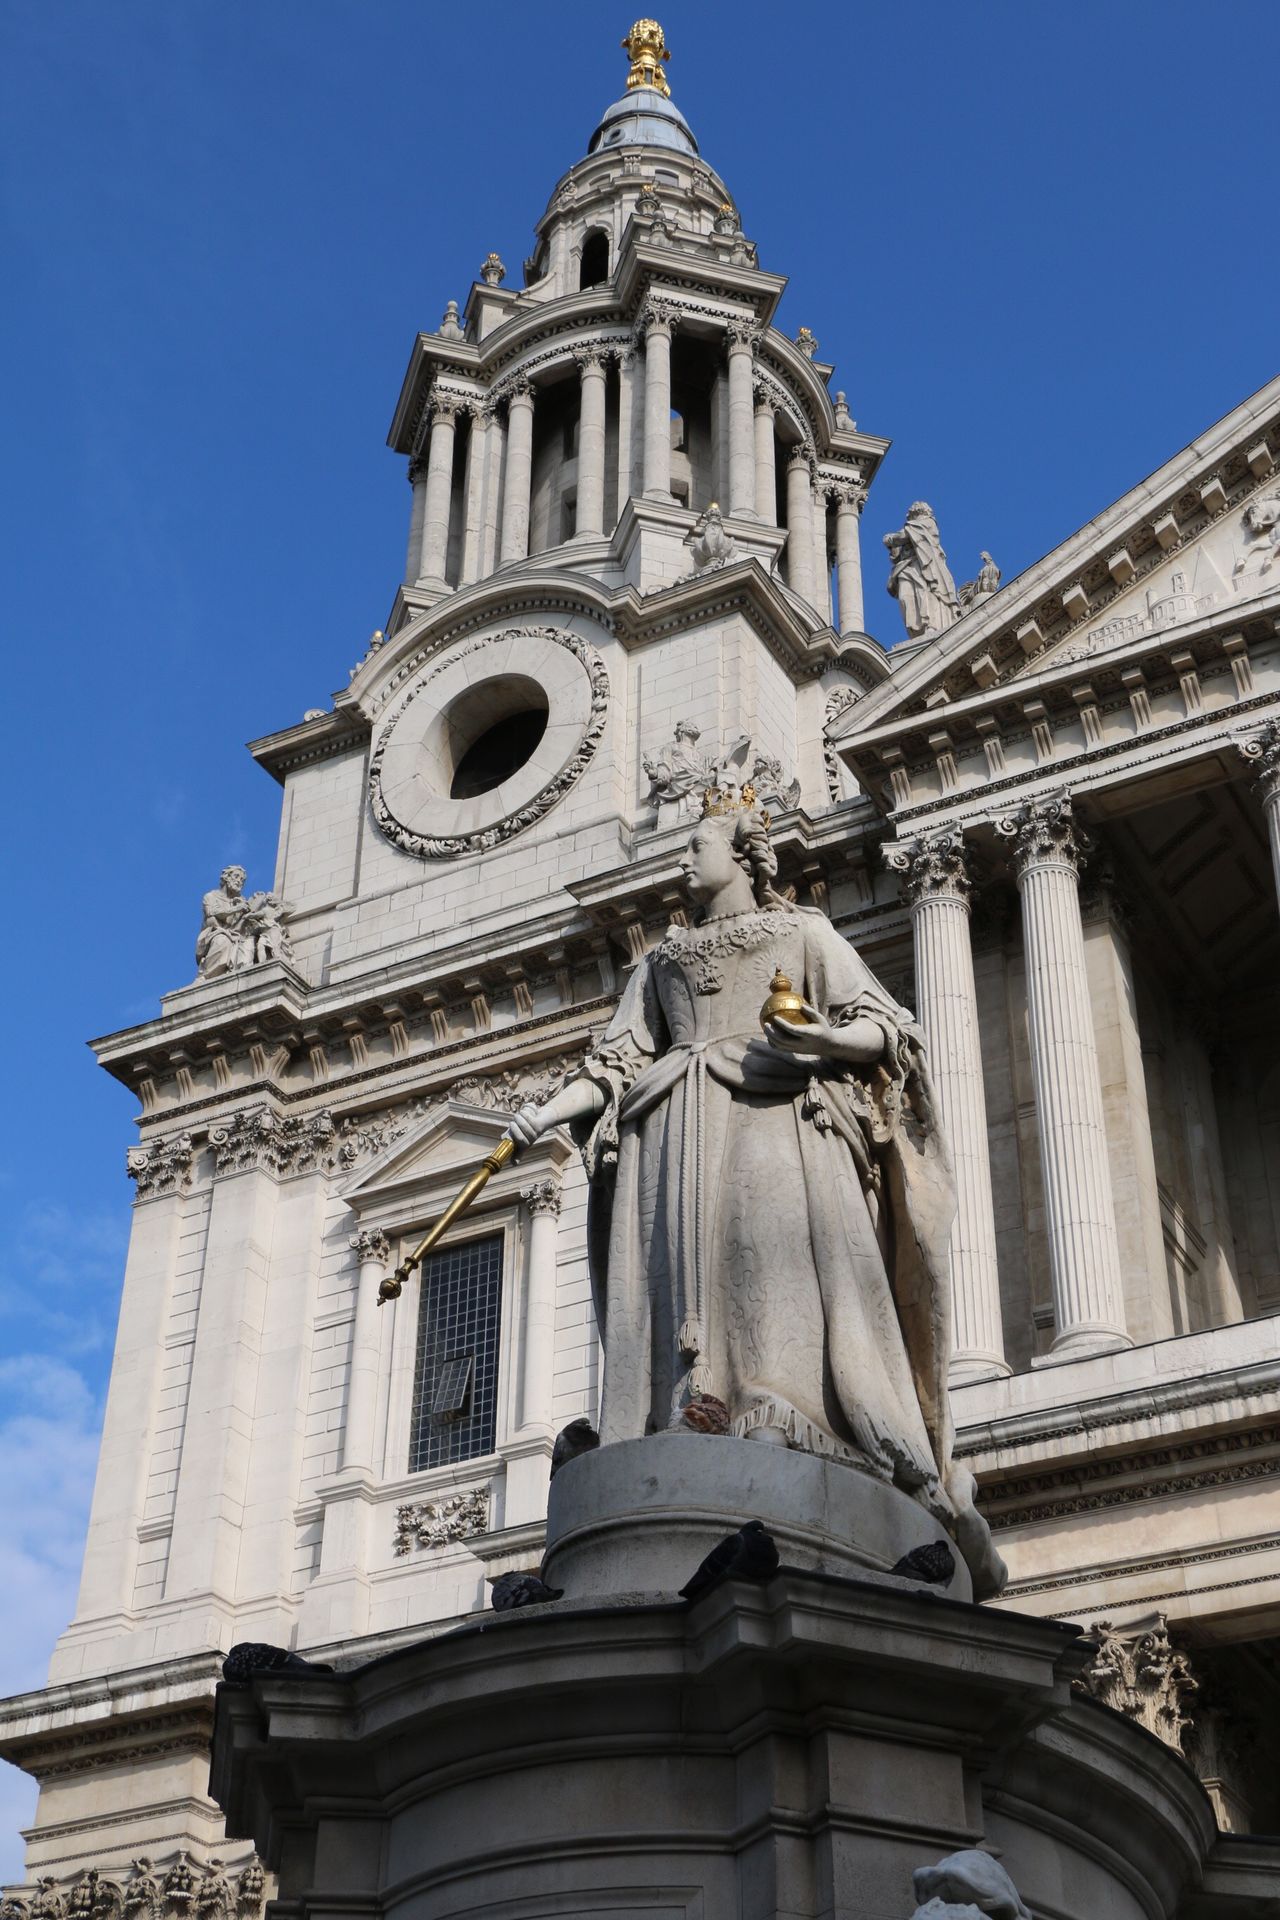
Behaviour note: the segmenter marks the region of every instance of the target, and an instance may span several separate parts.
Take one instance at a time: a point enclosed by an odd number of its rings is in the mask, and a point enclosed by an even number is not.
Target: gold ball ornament
[[[771,990],[760,1011],[760,1021],[762,1028],[767,1029],[769,1022],[776,1019],[792,1025],[803,1026],[809,1024],[805,1013],[803,996],[795,990],[789,977],[780,969],[775,970],[771,983]]]

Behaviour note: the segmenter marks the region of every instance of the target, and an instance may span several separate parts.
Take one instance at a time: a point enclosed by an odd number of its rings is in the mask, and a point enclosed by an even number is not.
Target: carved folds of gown
[[[952,1510],[945,1488],[951,1440],[944,1378],[949,1347],[947,1238],[955,1201],[950,1166],[937,1126],[918,1030],[821,913],[778,908],[727,916],[690,929],[674,928],[638,965],[604,1039],[580,1069],[604,1090],[608,1105],[585,1143],[593,1194],[592,1263],[606,1346],[600,1437],[606,1444],[667,1428],[693,1392],[710,1391],[729,1404],[736,1434],[771,1426],[802,1449],[844,1460],[907,1489],[942,1517]],[[825,1062],[817,1071],[770,1050],[772,1073],[761,1071],[759,1010],[779,965],[836,1025],[866,1015],[886,1036],[882,1063],[862,1070]]]

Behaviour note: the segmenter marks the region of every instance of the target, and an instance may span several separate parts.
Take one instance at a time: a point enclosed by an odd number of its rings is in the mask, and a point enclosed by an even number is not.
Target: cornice
[[[349,707],[325,713],[320,719],[308,719],[249,742],[248,751],[282,786],[288,773],[301,767],[364,749],[370,731],[359,709]]]

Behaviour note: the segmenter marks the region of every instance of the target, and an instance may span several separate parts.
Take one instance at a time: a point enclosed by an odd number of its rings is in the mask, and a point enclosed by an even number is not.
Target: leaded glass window
[[[412,1408],[409,1471],[414,1472],[492,1453],[495,1447],[503,1236],[498,1234],[449,1248],[431,1256],[423,1265]]]

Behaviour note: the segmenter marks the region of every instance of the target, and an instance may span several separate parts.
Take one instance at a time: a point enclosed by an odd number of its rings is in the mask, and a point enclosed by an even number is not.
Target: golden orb
[[[800,1026],[809,1024],[805,1013],[803,996],[795,990],[789,977],[779,968],[774,973],[771,984],[771,990],[760,1011],[761,1026],[766,1029],[770,1021],[776,1019],[785,1023]]]

